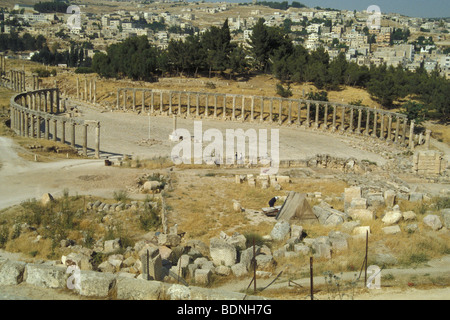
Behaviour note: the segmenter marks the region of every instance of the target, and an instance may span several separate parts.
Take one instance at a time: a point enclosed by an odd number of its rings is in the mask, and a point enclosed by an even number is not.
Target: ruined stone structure
[[[433,150],[427,150],[425,151],[419,151],[414,154],[413,159],[413,172],[418,175],[423,176],[435,176],[442,175],[446,168],[447,164],[445,158],[443,157],[443,153]]]
[[[11,127],[18,135],[36,138],[43,138],[64,143],[68,142],[72,147],[76,147],[76,130],[82,130],[82,139],[81,143],[83,155],[87,156],[88,144],[88,127],[93,127],[95,143],[94,145],[95,157],[99,159],[100,143],[100,123],[97,121],[90,121],[68,118],[61,113],[66,110],[62,110],[60,103],[60,93],[58,88],[52,88],[50,89],[42,89],[22,92],[12,97],[10,101],[11,113],[10,111]],[[70,140],[66,140],[66,127],[68,126],[70,134]]]
[[[116,99],[116,110],[129,110],[163,114],[183,116],[197,118],[211,118],[238,121],[252,121],[268,122],[280,125],[288,125],[334,132],[358,134],[368,136],[414,148],[414,121],[409,121],[405,115],[373,108],[329,102],[246,95],[162,90],[137,88],[118,88]]]

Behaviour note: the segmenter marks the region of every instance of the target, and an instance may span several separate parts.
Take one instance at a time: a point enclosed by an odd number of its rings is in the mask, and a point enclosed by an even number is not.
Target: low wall
[[[62,289],[69,288],[68,283],[74,292],[84,297],[101,298],[110,298],[122,300],[245,300],[264,300],[267,298],[256,296],[249,296],[242,293],[226,291],[218,289],[210,289],[192,286],[186,286],[178,284],[173,284],[156,281],[149,281],[141,279],[131,278],[127,275],[104,272],[88,271],[82,270],[78,273],[73,273],[70,269],[60,265],[53,265],[48,263],[40,264],[29,263],[5,259],[7,260],[0,260],[0,285],[17,285],[21,283],[25,283],[42,288]]]

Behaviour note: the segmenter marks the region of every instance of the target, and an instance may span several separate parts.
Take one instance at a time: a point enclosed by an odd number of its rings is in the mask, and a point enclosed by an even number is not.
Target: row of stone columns
[[[48,109],[37,108],[28,102],[32,100],[37,101],[32,97],[52,97],[55,92],[59,100],[59,89],[49,89],[47,90],[32,91],[17,95],[11,105],[11,111],[10,115],[11,123],[11,127],[18,135],[23,136],[37,138],[43,138],[48,140],[59,141],[63,143],[67,143],[74,147],[76,146],[76,127],[80,127],[82,131],[82,139],[81,143],[83,155],[87,156],[88,150],[88,126],[94,126],[95,134],[94,150],[96,159],[100,157],[100,123],[97,121],[78,121],[59,116],[52,115]],[[66,129],[67,125],[69,126],[70,140],[67,140]]]
[[[383,140],[404,143],[406,138],[408,122],[406,116],[395,113],[363,107],[316,101],[286,99],[271,97],[234,95],[207,93],[155,90],[131,88],[121,88],[117,90],[116,109],[129,110],[128,94],[131,90],[131,108],[134,112],[137,108],[137,93],[141,91],[141,110],[151,112],[166,112],[170,115],[174,114],[192,116],[200,116],[200,109],[203,109],[202,116],[206,118],[211,117],[217,118],[221,110],[223,118],[231,118],[231,120],[253,121],[258,119],[256,108],[259,104],[259,121],[276,122],[280,125],[284,123],[310,128],[343,132],[369,135]],[[149,96],[150,104],[145,102]],[[185,112],[181,109],[184,104]],[[177,101],[172,99],[176,97]]]
[[[60,97],[60,93],[59,89],[55,88],[56,89],[47,89],[31,91],[27,91],[18,98],[22,100],[21,105],[22,105],[31,110],[40,111],[47,113],[59,113],[65,111],[61,109]]]
[[[15,91],[20,92],[26,91],[26,86],[25,71],[21,70],[10,70],[10,85],[11,89]]]
[[[80,100],[93,103],[96,103],[97,98],[96,95],[96,80],[94,79],[89,79],[89,83],[86,77],[84,80],[84,90],[80,90],[80,80],[81,79],[77,78],[76,87],[76,91],[77,99]]]

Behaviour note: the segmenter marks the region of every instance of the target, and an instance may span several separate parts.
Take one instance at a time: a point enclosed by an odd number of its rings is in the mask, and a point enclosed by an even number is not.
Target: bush
[[[75,71],[76,74],[86,74],[93,73],[95,72],[92,67],[78,67]]]
[[[291,97],[292,96],[292,92],[289,84],[287,88],[284,88],[282,84],[278,83],[276,86],[276,93],[282,97],[287,98]]]
[[[117,201],[125,202],[129,200],[128,194],[126,190],[120,190],[118,191],[114,191],[113,196],[113,198]]]
[[[161,221],[155,208],[146,208],[139,218],[141,228],[146,231],[151,231],[149,230],[156,229],[161,223]]]
[[[7,242],[9,237],[9,230],[7,226],[3,226],[0,231],[0,248],[3,248]]]

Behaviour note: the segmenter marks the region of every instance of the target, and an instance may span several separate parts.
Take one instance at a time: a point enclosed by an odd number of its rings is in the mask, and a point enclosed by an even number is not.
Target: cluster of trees
[[[68,9],[68,4],[63,0],[53,0],[55,1],[41,2],[35,3],[33,7],[35,11],[37,11],[41,13],[66,13],[67,7]]]
[[[20,37],[17,33],[13,32],[9,34],[0,34],[0,51],[6,51],[10,50],[15,52],[18,51],[35,50],[39,50],[43,48],[46,43],[46,39],[43,35],[39,35],[35,37],[27,33]]]
[[[200,73],[223,72],[228,69],[236,73],[243,73],[247,67],[246,56],[244,49],[231,43],[231,38],[227,19],[221,28],[212,27],[201,35],[189,35],[185,41],[170,41],[167,50],[161,50],[152,45],[145,36],[129,38],[120,43],[109,46],[106,53],[96,53],[93,59],[92,69],[104,77],[128,77],[135,80],[151,80],[162,74],[185,74],[194,76]]]
[[[59,52],[56,47],[51,49],[46,45],[37,53],[32,56],[31,60],[37,62],[49,65],[65,64],[69,67],[86,68],[90,68],[92,63],[92,59],[86,56],[84,49],[93,47],[88,41],[83,43],[77,43],[79,44],[72,43],[70,50],[66,50],[62,52]]]
[[[367,67],[346,60],[344,52],[340,54],[332,61],[323,46],[309,53],[302,45],[295,45],[282,28],[265,26],[264,19],[260,19],[255,26],[248,42],[249,50],[232,43],[227,19],[221,28],[213,27],[203,34],[188,36],[185,41],[170,41],[167,49],[161,50],[149,43],[147,37],[132,37],[120,43],[109,46],[106,53],[98,53],[94,56],[92,67],[94,71],[105,77],[127,77],[137,80],[152,80],[159,75],[180,74],[195,76],[200,73],[209,75],[213,72],[233,75],[246,73],[250,71],[272,74],[283,84],[288,84],[288,89],[282,94],[289,94],[289,84],[294,83],[312,82],[319,90],[338,90],[343,86],[350,86],[364,88],[385,107],[398,107],[403,99],[412,99],[425,106],[427,115],[449,120],[450,110],[448,95],[450,91],[450,82],[439,75],[438,69],[428,75],[423,66],[414,72],[407,71],[400,66],[396,68],[383,65]],[[417,106],[403,106],[404,110],[412,115],[416,113]]]
[[[258,1],[258,5],[266,6],[269,7],[273,9],[282,10],[286,10],[290,8],[290,7],[297,8],[303,8],[307,7],[307,6],[299,2],[293,1],[292,4],[289,4],[288,1],[277,2],[275,1]]]

